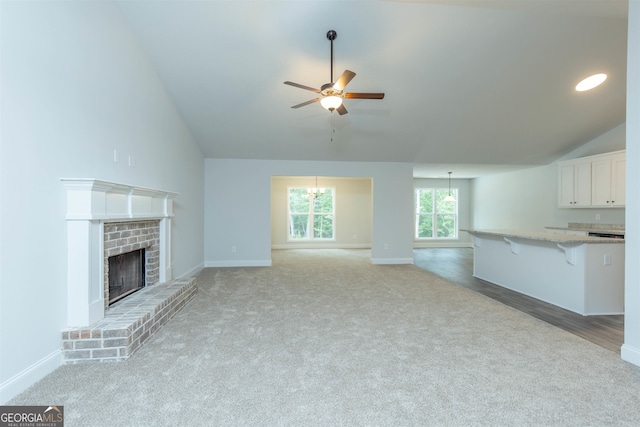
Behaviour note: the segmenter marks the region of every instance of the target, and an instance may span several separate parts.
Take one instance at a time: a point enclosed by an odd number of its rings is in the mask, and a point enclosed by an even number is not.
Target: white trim
[[[269,260],[229,260],[209,261],[205,261],[204,265],[205,268],[228,267],[268,267],[272,266],[272,262],[270,258]]]
[[[640,366],[640,349],[631,346],[627,344],[623,344],[621,348],[621,358],[625,361],[631,363],[635,365]]]
[[[413,264],[414,262],[413,258],[372,258],[370,263],[377,265],[387,265],[408,264]]]
[[[0,384],[0,404],[4,405],[11,399],[21,393],[41,379],[52,372],[60,366],[62,362],[62,356],[61,349],[56,350],[25,369],[7,380]]]

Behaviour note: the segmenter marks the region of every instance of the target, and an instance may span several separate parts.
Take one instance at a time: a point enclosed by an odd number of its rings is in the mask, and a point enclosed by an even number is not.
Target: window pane
[[[333,193],[331,188],[326,188],[324,194],[318,196],[314,201],[314,212],[319,213],[333,213]]]
[[[318,214],[314,216],[314,238],[333,238],[333,216],[330,214]]]
[[[417,215],[416,222],[417,220],[417,238],[428,238],[433,237],[433,215]]]
[[[309,218],[309,214],[290,214],[290,229],[289,234],[290,238],[308,238],[309,236],[308,232]]]
[[[452,238],[456,236],[455,215],[451,214],[438,214],[437,217],[437,237],[442,238]]]
[[[332,188],[324,188],[324,193],[320,194],[316,197],[310,197],[307,188],[289,188],[289,227],[288,234],[290,239],[331,239],[335,238],[333,226],[335,205],[334,207],[334,200],[335,195]]]
[[[416,213],[433,213],[433,190],[429,189],[417,189],[417,195],[416,199],[417,199]]]
[[[421,188],[415,190],[415,239],[452,239],[457,238],[457,223],[458,193],[457,189],[451,188]],[[449,194],[456,200],[453,201],[444,201]]]
[[[290,213],[309,213],[310,207],[310,203],[308,194],[306,189],[302,188],[292,188],[289,192],[289,209]]]

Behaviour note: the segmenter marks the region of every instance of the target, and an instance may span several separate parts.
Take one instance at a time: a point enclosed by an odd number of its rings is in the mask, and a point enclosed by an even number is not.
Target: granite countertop
[[[567,227],[555,226],[549,226],[545,227],[546,229],[557,230],[579,231],[590,232],[596,232],[612,234],[616,234],[625,235],[625,230],[624,225],[616,224],[604,224],[582,223],[568,223]]]
[[[524,239],[545,241],[557,243],[566,243],[581,244],[588,243],[592,244],[613,243],[624,243],[624,239],[606,238],[592,236],[570,235],[561,234],[549,232],[521,231],[511,230],[482,230],[468,229],[466,230],[462,230],[474,235],[483,236],[493,236],[509,238],[517,238]]]

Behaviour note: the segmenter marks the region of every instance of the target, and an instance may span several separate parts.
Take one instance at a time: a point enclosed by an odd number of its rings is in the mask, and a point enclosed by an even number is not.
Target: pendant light
[[[451,173],[453,172],[448,172],[449,178],[448,177],[449,183],[449,190],[448,194],[444,199],[444,201],[449,202],[454,202],[457,200],[452,196],[451,191]]]

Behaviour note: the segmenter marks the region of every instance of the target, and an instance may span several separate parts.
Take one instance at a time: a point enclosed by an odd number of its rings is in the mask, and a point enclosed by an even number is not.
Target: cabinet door
[[[587,207],[591,205],[591,190],[592,178],[591,163],[582,163],[574,165],[575,170],[574,187],[574,207]]]
[[[592,183],[591,194],[592,198],[591,201],[593,206],[611,206],[612,200],[611,192],[612,180],[612,164],[611,159],[604,159],[602,160],[592,162]]]
[[[559,189],[559,194],[558,203],[560,207],[573,207],[574,199],[574,168],[573,164],[568,166],[561,166],[558,171],[559,183],[558,187]]]
[[[612,205],[621,207],[626,205],[626,157],[620,157],[612,160]]]

